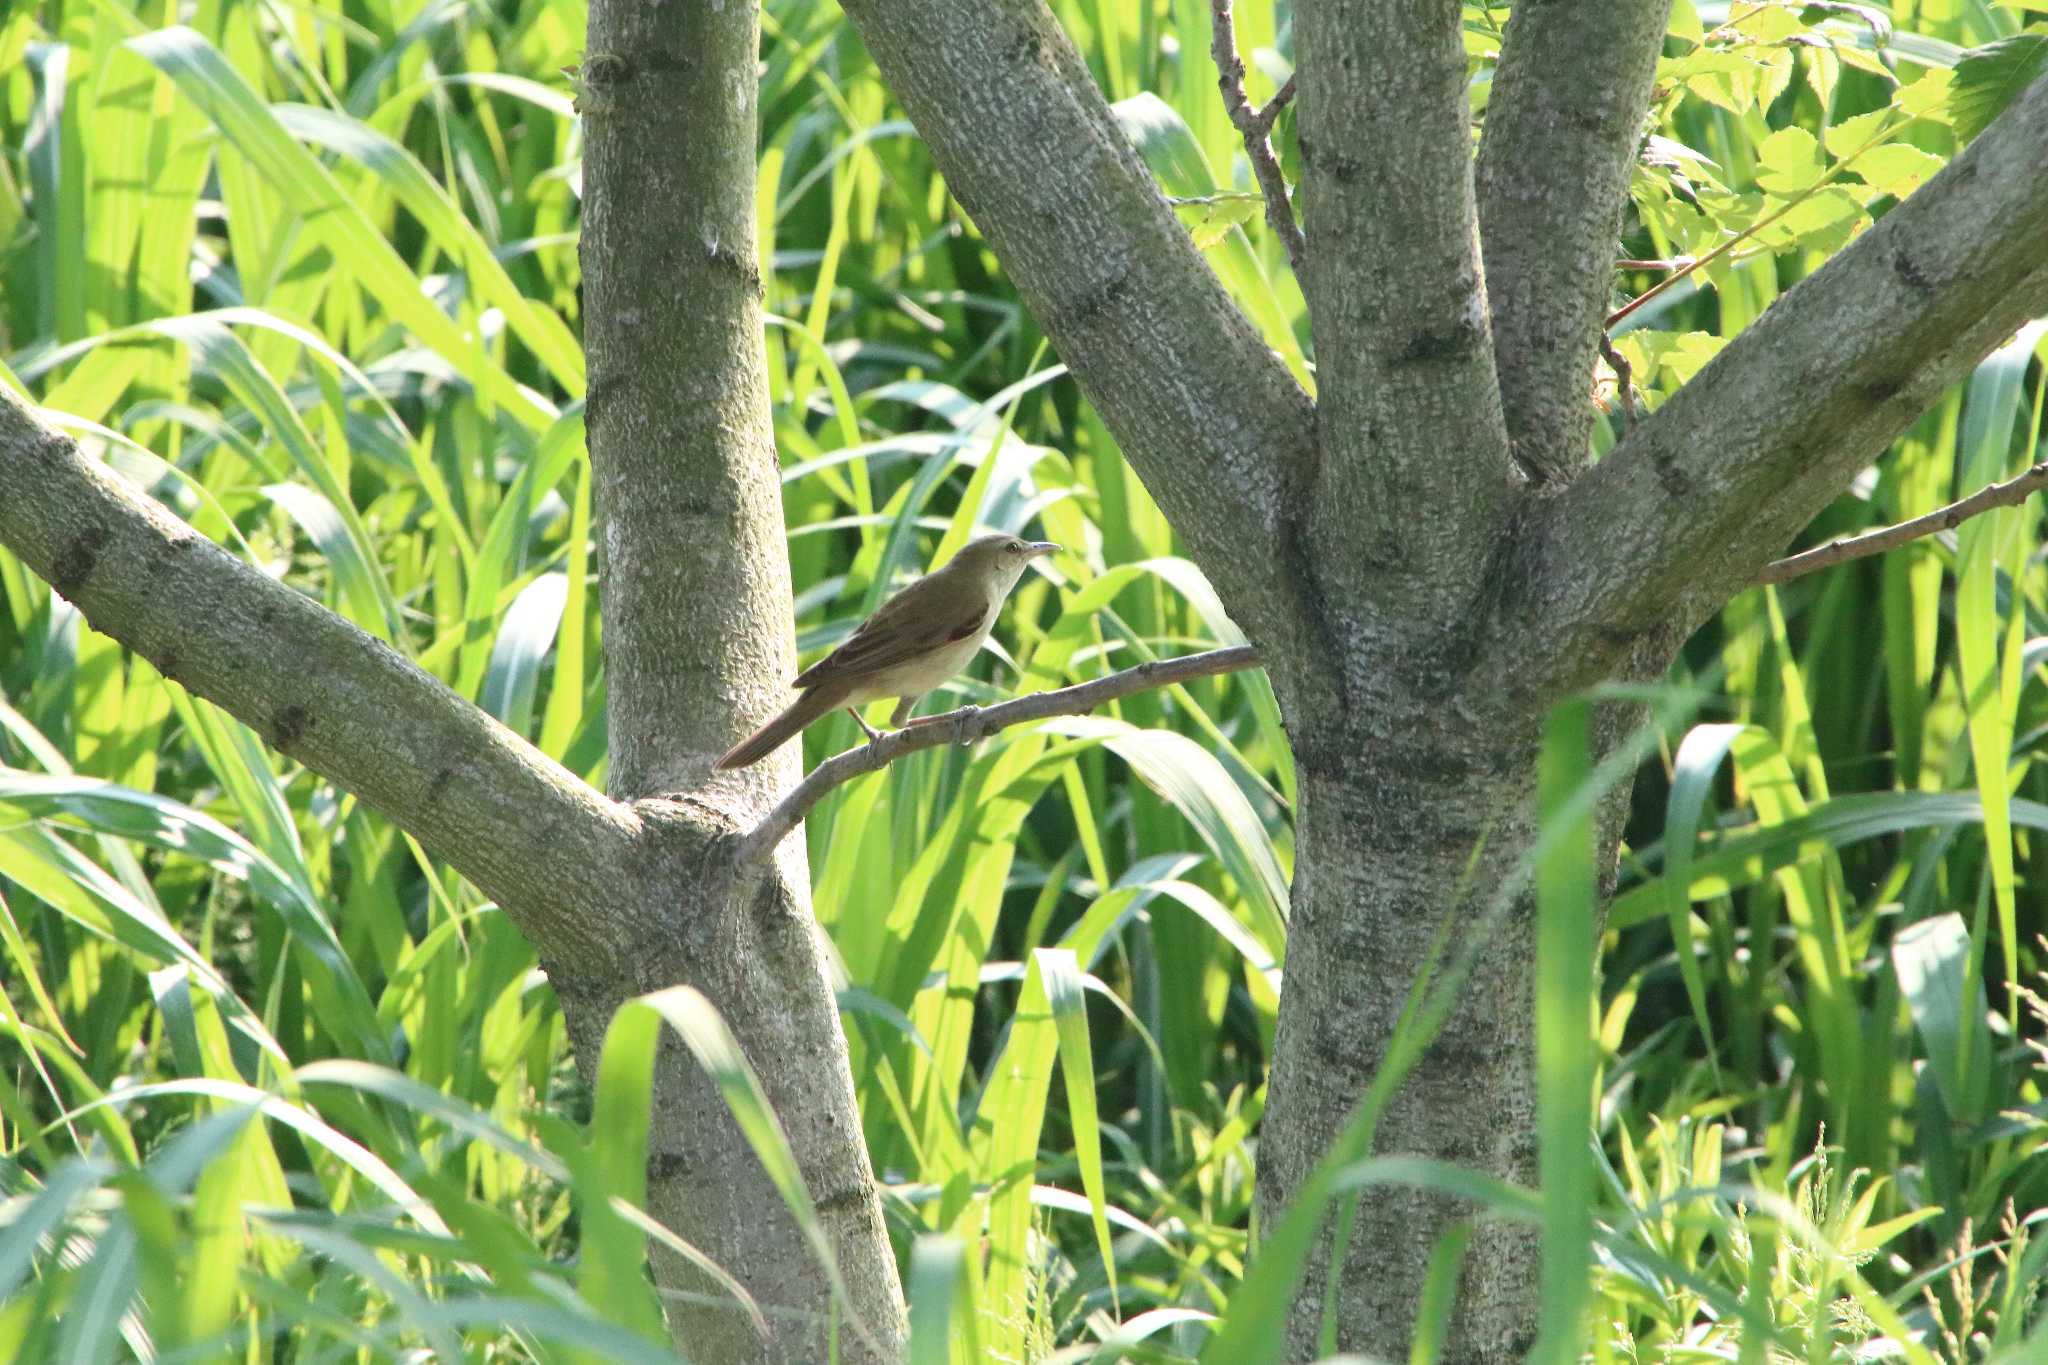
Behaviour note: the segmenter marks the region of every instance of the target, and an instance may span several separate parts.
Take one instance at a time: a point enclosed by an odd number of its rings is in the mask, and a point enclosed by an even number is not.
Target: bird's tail
[[[813,687],[805,691],[786,709],[722,756],[713,765],[715,772],[747,767],[764,759],[791,737],[844,703],[847,695],[843,688]]]

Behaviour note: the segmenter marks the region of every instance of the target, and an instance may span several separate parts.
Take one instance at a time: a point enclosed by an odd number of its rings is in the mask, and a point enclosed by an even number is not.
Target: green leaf
[[[1180,198],[1206,197],[1235,187],[1217,178],[1200,144],[1178,110],[1148,90],[1112,105],[1112,112],[1167,195]],[[1266,341],[1280,353],[1301,383],[1311,382],[1306,362],[1289,320],[1242,232],[1226,232],[1211,255],[1211,265],[1252,319]]]
[[[1068,950],[1039,948],[1033,954],[1057,1031],[1060,1063],[1065,1085],[1075,1154],[1113,1304],[1119,1303],[1116,1262],[1108,1225],[1094,1068],[1085,1001],[1085,981],[1074,954]]]
[[[1813,135],[1800,127],[1787,127],[1772,132],[1757,148],[1757,184],[1769,192],[1788,196],[1810,188],[1818,182],[1823,172],[1818,145]]]
[[[2016,872],[2010,813],[2012,780],[2009,767],[2019,687],[2018,663],[2025,625],[2019,602],[1998,603],[1998,581],[2018,570],[2022,549],[2018,538],[2025,507],[1998,509],[1968,521],[1957,531],[1955,611],[1957,663],[1962,703],[1969,718],[1969,744],[1978,793],[1983,803],[1985,840],[2008,981],[2018,977]],[[2036,345],[2048,331],[2048,320],[2031,324],[1979,364],[1970,381],[1964,414],[1958,493],[1968,493],[2007,477],[2015,429],[2020,418],[2022,382]]]
[[[254,893],[282,914],[290,938],[303,952],[315,994],[332,1002],[333,1022],[372,1057],[386,1057],[388,1049],[368,995],[319,904],[299,882],[247,840],[208,815],[166,797],[91,779],[38,775],[0,767],[0,809],[11,808],[36,819],[73,816],[98,832],[138,841],[198,860],[218,873],[248,884]],[[183,940],[174,938],[156,915],[148,915],[153,938],[170,959],[190,962]],[[201,978],[219,999],[220,980],[208,970]],[[107,887],[107,904],[121,904]],[[129,920],[142,913],[139,907],[128,910]]]
[[[1893,143],[1869,149],[1855,159],[1850,168],[1867,183],[1897,198],[1904,198],[1944,167],[1945,160],[1905,143]]]
[[[132,39],[130,45],[174,80],[181,91],[211,119],[275,190],[327,245],[337,264],[425,343],[455,366],[489,403],[502,404],[532,430],[542,430],[554,415],[516,384],[484,352],[481,337],[460,327],[436,307],[416,276],[360,206],[310,153],[286,131],[273,111],[228,60],[200,34],[183,26],[173,26]]]
[[[1666,878],[1668,916],[1682,979],[1710,1059],[1718,1071],[1717,1050],[1705,982],[1698,960],[1689,896],[1692,863],[1704,805],[1722,761],[1745,727],[1728,723],[1696,726],[1683,738],[1673,762],[1673,771],[1665,818]]]
[[[2048,68],[2048,30],[2031,30],[1967,50],[1955,64],[1949,106],[1957,133],[1966,142],[1972,140]]]
[[[990,1082],[976,1110],[974,1144],[983,1161],[979,1179],[990,1187],[985,1284],[986,1310],[992,1321],[987,1347],[991,1354],[1006,1352],[1021,1359],[1024,1345],[1023,1328],[1029,1317],[1031,1192],[1036,1182],[1039,1138],[1059,1040],[1047,983],[1049,973],[1073,968],[1072,954],[1061,950],[1037,950],[1029,964],[1005,1046],[990,1066]],[[1077,983],[1069,997],[1070,1008],[1079,1003]]]
[[[529,732],[542,660],[554,643],[568,597],[568,577],[560,573],[548,573],[537,576],[522,590],[502,620],[482,685],[479,704],[515,732],[525,736]]]
[[[1201,212],[1192,225],[1192,240],[1197,250],[1206,251],[1222,242],[1232,230],[1253,219],[1261,210],[1261,201],[1257,195],[1230,195],[1199,206]]]
[[[912,1247],[906,1288],[909,1322],[908,1365],[950,1365],[956,1342],[973,1354],[977,1327],[963,1245],[958,1238],[947,1236],[920,1236]]]
[[[271,107],[280,126],[292,135],[352,160],[385,184],[442,249],[461,263],[480,302],[501,309],[511,328],[548,368],[551,377],[572,397],[580,396],[584,386],[583,354],[575,338],[552,310],[538,306],[521,294],[477,229],[464,217],[458,205],[411,154],[372,127],[331,110],[288,104]]]
[[[1142,730],[1106,717],[1084,716],[1049,721],[1044,728],[1054,733],[1096,740],[1130,764],[1137,775],[1184,815],[1233,879],[1252,914],[1247,927],[1275,960],[1284,955],[1289,889],[1269,834],[1244,795],[1212,753],[1185,736],[1165,730]]]

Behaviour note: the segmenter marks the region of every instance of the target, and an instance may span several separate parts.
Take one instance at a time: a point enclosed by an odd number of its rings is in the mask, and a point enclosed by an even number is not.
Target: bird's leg
[[[912,709],[919,698],[915,696],[902,696],[898,701],[890,716],[888,723],[892,730],[904,728]]]

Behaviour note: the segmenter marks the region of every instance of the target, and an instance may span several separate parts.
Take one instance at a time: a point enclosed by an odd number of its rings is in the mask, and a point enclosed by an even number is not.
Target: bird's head
[[[1052,554],[1062,547],[1050,542],[1032,542],[1009,534],[992,534],[976,538],[961,548],[947,566],[948,570],[958,570],[984,577],[998,584],[1004,592],[1016,583],[1032,560]]]

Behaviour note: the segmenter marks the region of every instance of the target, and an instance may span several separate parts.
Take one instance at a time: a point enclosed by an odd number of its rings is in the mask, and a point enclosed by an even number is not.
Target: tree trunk
[[[1386,1056],[1395,1025],[1442,924],[1476,920],[1531,847],[1536,767],[1535,725],[1465,727],[1447,707],[1415,703],[1369,716],[1334,748],[1300,746],[1297,855],[1283,997],[1259,1157],[1261,1226],[1271,1226],[1336,1137]],[[1534,954],[1533,921],[1527,896],[1519,896],[1482,945],[1455,1011],[1379,1121],[1374,1155],[1424,1155],[1525,1182],[1534,1176],[1533,1040],[1527,966]],[[1371,1191],[1361,1204],[1339,1285],[1337,1349],[1401,1358],[1415,1319],[1415,1288],[1440,1236],[1466,1210],[1425,1191],[1393,1187]],[[1497,1229],[1472,1243],[1452,1362],[1518,1361],[1531,1344],[1537,1246],[1529,1229]],[[1289,1359],[1315,1359],[1333,1227],[1328,1220],[1289,1325]]]
[[[1619,0],[1590,25],[1583,5],[1518,5],[1507,30],[1474,176],[1460,6],[1316,0],[1295,13],[1306,296],[1317,358],[1313,404],[1254,339],[1115,130],[1100,93],[1043,0],[846,0],[844,6],[944,172],[1130,460],[1273,673],[1301,778],[1293,924],[1258,1175],[1261,1214],[1276,1217],[1363,1092],[1435,928],[1473,916],[1530,846],[1537,735],[1551,703],[1602,681],[1659,677],[1680,639],[1747,583],[1886,441],[2048,298],[2048,183],[2032,171],[2048,133],[2048,78],[2040,79],[1954,163],[1786,297],[1588,472],[1591,373],[1669,0]],[[1530,914],[1519,903],[1480,950],[1460,1008],[1382,1122],[1375,1150],[1444,1156],[1511,1179],[1531,1176]],[[1367,1195],[1336,1308],[1339,1346],[1403,1356],[1430,1253],[1454,1209],[1443,1200],[1377,1189]],[[1502,1361],[1528,1342],[1537,1287],[1528,1237],[1495,1223],[1474,1239],[1448,1352],[1454,1361]],[[1313,1358],[1324,1288],[1320,1264],[1299,1289],[1289,1339],[1293,1358]],[[1609,877],[1625,791],[1604,803],[1600,847]],[[1595,749],[1615,743],[1619,721],[1598,719]]]
[[[828,1359],[888,1361],[901,1352],[901,1292],[853,1092],[848,1055],[811,906],[802,839],[786,840],[777,857],[739,868],[733,846],[797,772],[797,750],[737,774],[712,774],[711,760],[783,702],[796,665],[778,459],[768,401],[754,214],[758,11],[752,4],[655,6],[598,0],[589,17],[583,258],[589,440],[601,530],[611,794],[640,812],[649,829],[627,874],[637,948],[624,979],[595,977],[580,963],[550,964],[586,1075],[612,1012],[632,994],[686,982],[713,1002],[742,1046],[787,1134],[849,1295],[835,1305],[829,1281],[708,1076],[673,1038],[665,1038],[656,1077],[648,1178],[649,1210],[746,1286],[767,1316],[771,1340],[682,1258],[660,1250],[654,1262],[678,1345],[690,1358],[714,1362],[812,1362]]]
[[[1438,969],[1466,948],[1474,953],[1452,1013],[1376,1123],[1371,1155],[1425,1157],[1532,1186],[1536,1180],[1535,1061],[1530,969],[1536,950],[1529,860],[1538,833],[1536,799],[1540,739],[1548,702],[1498,686],[1486,670],[1460,676],[1414,665],[1416,658],[1459,658],[1468,652],[1442,644],[1470,632],[1467,620],[1398,641],[1349,681],[1349,693],[1320,687],[1327,674],[1283,669],[1276,676],[1298,765],[1299,799],[1286,974],[1259,1153],[1259,1225],[1271,1229],[1343,1129],[1387,1057],[1398,1020],[1446,927]],[[1472,1209],[1421,1188],[1372,1187],[1360,1200],[1337,1290],[1335,1350],[1405,1358],[1416,1321],[1417,1292],[1441,1237]],[[1496,1222],[1469,1242],[1445,1365],[1503,1365],[1524,1358],[1534,1341],[1539,1246],[1534,1228]],[[1289,1360],[1318,1359],[1336,1220],[1326,1219],[1288,1323]],[[1602,896],[1611,894],[1629,783],[1620,782],[1600,802],[1596,834]],[[1595,708],[1591,759],[1604,762],[1648,719],[1645,707],[1612,703]],[[1623,665],[1622,676],[1644,682],[1663,675],[1682,636],[1674,628],[1648,636]]]
[[[664,1036],[656,1063],[647,1182],[648,1212],[738,1280],[759,1305],[771,1335],[765,1339],[732,1296],[685,1259],[659,1245],[653,1251],[655,1273],[677,1346],[688,1359],[715,1365],[806,1365],[829,1358],[835,1336],[840,1361],[888,1363],[901,1357],[901,1292],[853,1097],[845,1040],[827,987],[806,885],[774,868],[734,871],[731,839],[708,840],[694,811],[664,812],[665,801],[639,803],[658,851],[632,870],[629,904],[648,924],[634,974],[600,979],[579,965],[548,963],[580,1067],[592,1079],[606,1028],[617,1007],[635,995],[681,983],[692,985],[714,1003],[751,1063],[791,1145],[847,1290],[847,1303],[835,1306],[828,1278],[709,1077],[673,1036]]]

